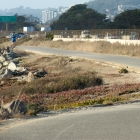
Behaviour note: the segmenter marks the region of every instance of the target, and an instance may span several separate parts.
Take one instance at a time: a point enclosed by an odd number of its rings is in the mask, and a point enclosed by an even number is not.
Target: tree
[[[125,29],[127,28],[131,29],[129,28],[134,29],[140,28],[140,9],[135,9],[133,10],[127,10],[123,12],[115,17],[114,22],[116,26],[116,28],[124,29],[123,28]]]
[[[51,25],[51,27],[53,30],[57,30],[61,29],[62,30],[66,27],[71,30],[87,29],[100,28],[101,28],[106,17],[106,16],[107,15],[98,13],[94,10],[90,9],[87,8],[87,5],[83,4],[79,4],[79,5],[72,6],[66,13],[62,14],[58,20],[53,22]]]

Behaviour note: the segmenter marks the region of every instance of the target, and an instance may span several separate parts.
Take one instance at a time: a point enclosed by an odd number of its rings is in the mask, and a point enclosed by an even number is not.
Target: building
[[[41,27],[41,31],[51,31],[51,27],[47,26],[43,27]]]
[[[56,11],[52,11],[44,10],[46,11],[42,11],[42,23],[45,23],[52,20],[58,16],[59,16],[58,12]]]
[[[58,19],[60,15],[68,10],[68,8],[66,7],[60,7],[56,9],[54,9],[48,10],[50,9],[42,11],[42,23],[45,23],[51,21],[55,19]]]
[[[34,27],[30,26],[32,27],[23,27],[23,32],[33,32],[35,30]]]

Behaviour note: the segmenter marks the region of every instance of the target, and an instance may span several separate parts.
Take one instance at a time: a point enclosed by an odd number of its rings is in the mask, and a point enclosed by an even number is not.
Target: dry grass
[[[100,53],[109,54],[126,55],[131,56],[140,57],[140,45],[132,45],[134,44],[128,45],[122,45],[119,43],[114,43],[112,44],[108,42],[104,41],[87,42],[83,41],[75,41],[65,42],[61,40],[57,41],[48,41],[44,39],[40,40],[41,39],[33,39],[35,40],[31,40],[22,44],[24,46],[43,46],[57,48],[65,49],[70,50],[75,50],[87,52],[94,53]]]

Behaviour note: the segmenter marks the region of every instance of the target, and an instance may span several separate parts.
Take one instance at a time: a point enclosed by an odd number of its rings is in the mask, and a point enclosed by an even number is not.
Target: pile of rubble
[[[9,50],[9,47],[5,48],[7,49],[3,48],[5,49],[0,49],[0,81],[1,81],[0,85],[2,84],[4,79],[11,79],[19,81],[25,81],[30,82],[39,77],[43,77],[48,73],[44,70],[42,70],[40,71],[38,70],[30,71],[26,68],[24,67],[20,67],[19,64],[19,58],[17,54]]]
[[[42,70],[40,71],[38,70],[30,71],[26,68],[24,67],[20,67],[19,64],[19,58],[17,54],[12,51],[10,51],[9,47],[1,49],[0,50],[0,86],[5,85],[4,80],[7,79],[11,80],[11,79],[19,81],[25,81],[30,82],[36,79],[37,78],[43,77],[48,73],[44,70]],[[4,105],[3,100],[1,100],[0,113],[0,119],[3,118],[9,118],[13,113],[17,113],[17,112],[21,114],[21,113],[24,114],[28,111],[27,110],[25,103],[23,101],[16,99],[18,100],[15,100],[5,104]]]

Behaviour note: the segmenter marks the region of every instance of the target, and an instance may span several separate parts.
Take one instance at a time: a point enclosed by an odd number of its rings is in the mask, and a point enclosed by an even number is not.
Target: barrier
[[[127,44],[128,45],[132,45],[130,44],[136,45],[140,45],[140,40],[130,40],[116,39],[98,39],[88,38],[82,39],[84,38],[80,39],[82,38],[54,38],[53,41],[59,41],[57,40],[68,41],[88,41],[92,42],[99,41],[105,41],[109,42],[113,44],[114,43],[119,43],[123,45]]]

